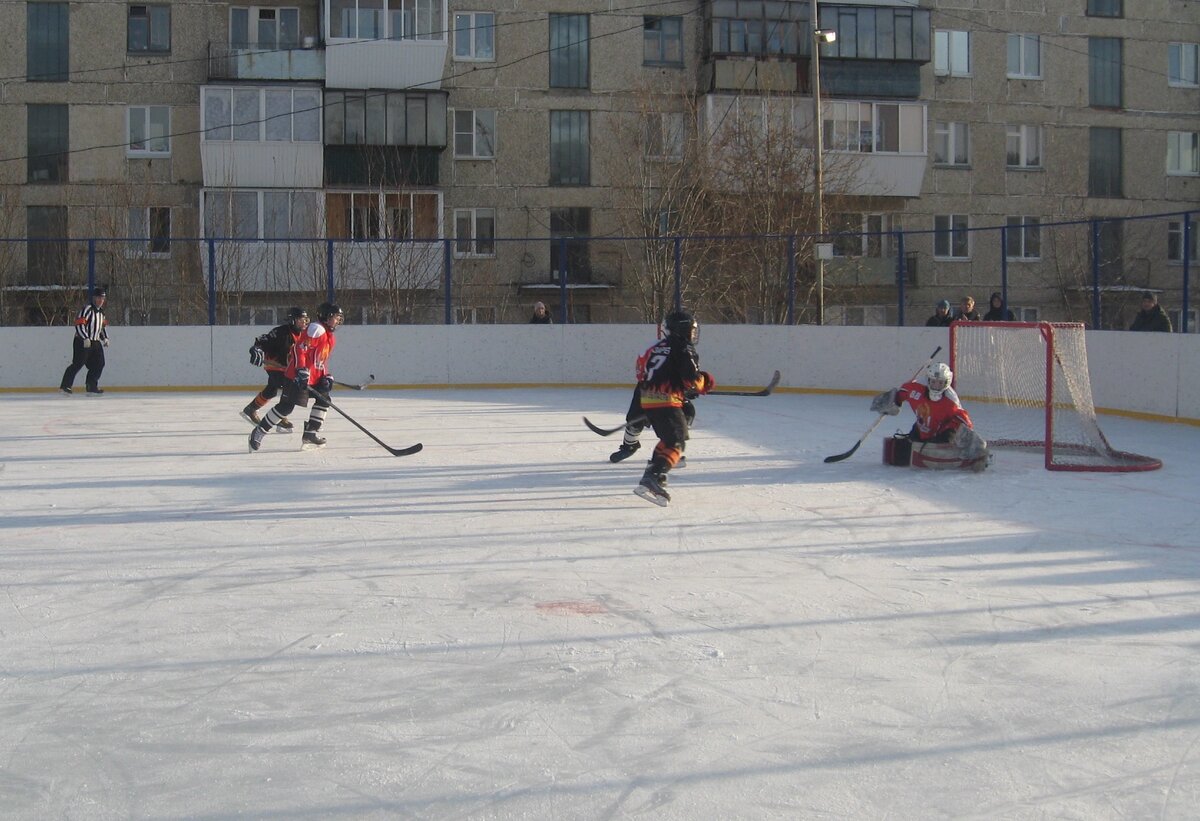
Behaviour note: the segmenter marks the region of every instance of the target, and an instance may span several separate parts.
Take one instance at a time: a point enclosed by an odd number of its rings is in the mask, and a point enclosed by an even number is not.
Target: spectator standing
[[[1000,292],[994,292],[990,298],[990,305],[989,309],[983,317],[983,321],[993,322],[1004,321],[1015,321],[1015,316],[1012,311],[1005,307],[1003,298]]]
[[[1164,332],[1169,333],[1173,330],[1169,317],[1158,302],[1155,293],[1146,290],[1142,295],[1142,307],[1129,328],[1130,331]]]
[[[87,394],[97,396],[104,393],[98,383],[105,364],[104,348],[108,346],[107,321],[103,313],[107,294],[105,286],[96,286],[93,291],[89,303],[81,309],[75,321],[75,334],[73,340],[73,354],[71,363],[64,372],[59,389],[66,394],[72,394],[74,380],[80,370],[86,365],[85,381]]]
[[[958,315],[956,317],[957,320],[980,321],[980,313],[976,310],[974,296],[968,295],[962,298]]]
[[[952,322],[954,318],[951,313],[951,306],[948,300],[944,299],[937,303],[935,313],[926,321],[926,327],[948,327]]]
[[[533,308],[533,312],[528,324],[553,324],[552,319],[544,303],[539,301],[534,304]]]

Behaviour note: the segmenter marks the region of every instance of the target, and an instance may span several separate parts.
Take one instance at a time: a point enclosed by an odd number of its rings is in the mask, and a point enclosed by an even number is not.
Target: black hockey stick
[[[781,380],[781,373],[776,369],[770,382],[763,388],[756,391],[725,391],[715,390],[703,395],[716,396],[745,396],[762,397],[770,395]],[[583,420],[586,426],[591,430],[601,436],[608,436],[625,429],[629,424],[643,425],[649,420],[643,415],[614,428],[602,428],[594,424],[585,416]]]
[[[375,374],[369,374],[368,379],[359,384],[352,384],[339,381],[333,379],[333,384],[343,387],[358,391],[364,390],[375,381]]]
[[[876,420],[849,450],[845,452],[824,458],[824,463],[830,463],[839,462],[851,457],[888,414],[880,414]],[[943,349],[939,345],[930,356],[928,361],[919,368],[913,375],[912,379],[916,379],[919,375],[922,369],[926,367],[931,360]]]
[[[388,445],[376,436],[330,400],[329,396],[310,387],[309,391],[311,395],[320,399],[326,403],[339,414],[378,444],[396,457],[410,455],[420,452],[424,447],[420,442],[406,448],[394,448]]]
[[[741,396],[762,397],[769,396],[780,382],[781,378],[780,372],[776,369],[770,382],[763,388],[756,391],[732,391],[714,390],[704,395],[713,396]]]

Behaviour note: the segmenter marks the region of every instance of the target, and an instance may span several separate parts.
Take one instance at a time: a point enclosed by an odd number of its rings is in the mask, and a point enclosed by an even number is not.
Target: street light
[[[820,92],[820,78],[819,51],[821,44],[836,42],[836,30],[819,30],[817,0],[810,0],[810,19],[813,29],[812,53],[810,62],[811,78],[811,89],[814,106],[813,138],[814,142],[814,185],[817,231],[819,240],[824,240],[825,224],[823,208],[823,128]],[[827,244],[818,240],[815,251],[817,302],[817,325],[825,325],[824,282],[824,260],[829,250],[821,247]]]

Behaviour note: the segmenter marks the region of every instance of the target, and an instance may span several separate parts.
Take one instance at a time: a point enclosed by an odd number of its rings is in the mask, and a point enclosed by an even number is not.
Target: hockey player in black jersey
[[[694,346],[698,338],[698,324],[691,314],[681,310],[669,314],[664,323],[666,335],[647,350],[637,360],[638,389],[637,400],[659,440],[635,493],[645,499],[661,506],[669,504],[670,496],[666,489],[667,474],[682,458],[688,436],[689,421],[684,412],[684,405],[689,396],[708,393],[716,386],[712,375],[699,369],[699,360]]]
[[[250,350],[250,360],[253,365],[263,367],[267,373],[267,384],[242,411],[241,415],[253,424],[258,424],[262,421],[258,413],[290,381],[285,373],[290,349],[302,339],[309,322],[309,314],[301,307],[292,307],[287,313],[288,322],[274,328],[256,339]],[[292,422],[282,417],[277,424],[277,429],[286,432],[293,430]]]

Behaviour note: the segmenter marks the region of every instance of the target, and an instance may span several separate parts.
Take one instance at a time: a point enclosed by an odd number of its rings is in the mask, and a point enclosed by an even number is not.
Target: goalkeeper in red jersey
[[[983,471],[990,461],[987,442],[974,431],[972,422],[951,385],[954,375],[945,363],[933,363],[926,369],[926,384],[914,381],[881,393],[873,399],[871,407],[874,412],[891,415],[897,415],[906,402],[917,416],[908,437],[913,443],[912,466],[936,469],[960,468]]]

